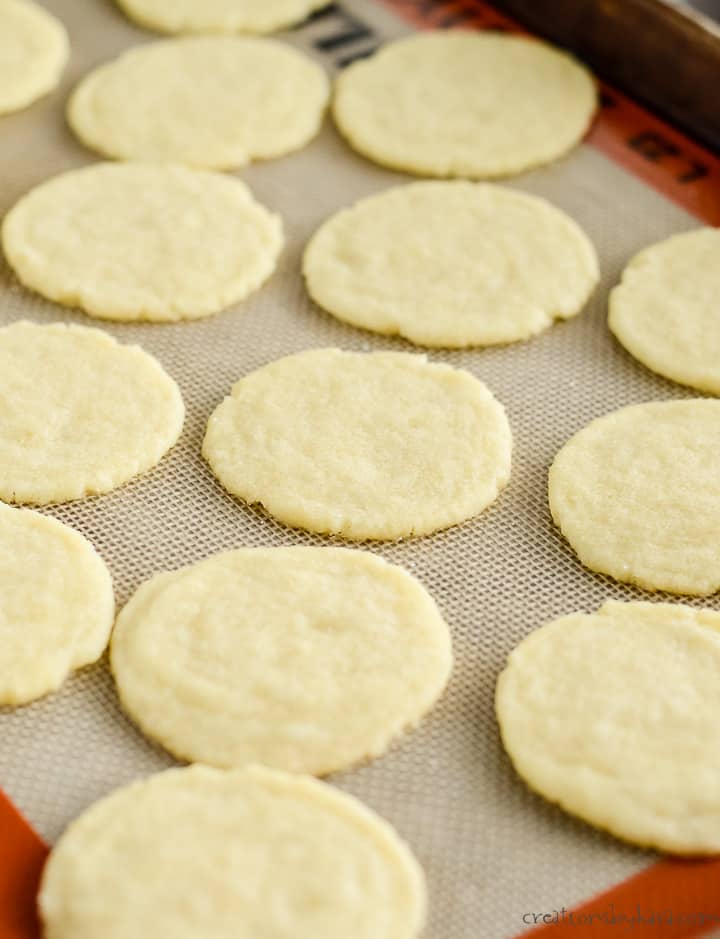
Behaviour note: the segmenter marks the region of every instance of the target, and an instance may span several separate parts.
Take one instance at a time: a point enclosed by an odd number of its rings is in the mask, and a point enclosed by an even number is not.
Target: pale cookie
[[[251,504],[259,503],[281,522],[315,532],[339,534],[350,540],[376,539],[387,540],[429,533],[469,519],[491,504],[510,477],[512,437],[504,410],[484,384],[465,371],[427,361],[425,356],[386,352],[360,354],[322,348],[290,356],[267,365],[235,383],[230,395],[211,414],[202,451],[224,488]]]
[[[141,25],[162,32],[176,34],[207,33],[232,33],[239,32],[263,34],[280,30],[301,22],[314,11],[328,5],[331,0],[117,0],[118,4],[130,17]]]
[[[53,519],[32,511],[0,505],[0,694],[0,706],[25,704],[59,688],[70,672],[93,662],[100,657],[107,643],[113,623],[114,602],[111,578],[105,565],[90,543],[76,531]]]
[[[632,259],[623,273],[621,284],[610,293],[609,326],[613,333],[633,356],[650,369],[669,379],[720,396],[720,232],[713,227],[677,235],[643,250]]]
[[[42,325],[21,321],[0,330],[0,498],[8,502],[44,504],[67,501],[110,491],[155,466],[178,438],[183,425],[184,407],[177,385],[154,358],[139,347],[122,345],[102,330],[64,324]]]
[[[429,593],[408,573],[367,552],[331,548],[291,547],[239,550],[218,555],[175,572],[159,574],[141,586],[119,616],[112,640],[111,665],[123,706],[145,732],[182,759],[225,767],[258,762],[283,770],[323,775],[381,755],[403,730],[415,726],[436,701],[447,683],[452,663],[450,633]]]
[[[598,280],[598,262],[593,246],[574,220],[541,198],[497,186],[459,181],[451,182],[419,182],[378,193],[333,216],[316,232],[305,250],[303,267],[309,293],[318,304],[343,321],[384,334],[398,334],[418,344],[445,347],[488,345],[525,339],[544,330],[556,320],[578,315]]]
[[[329,96],[329,82],[322,68],[291,47],[272,40],[234,37],[201,37],[168,40],[132,48],[89,74],[78,86],[68,104],[68,120],[75,133],[88,146],[111,158],[182,163],[214,169],[231,169],[255,160],[280,156],[304,146],[318,131]]]
[[[22,109],[52,90],[58,85],[69,55],[69,46],[67,34],[62,23],[40,6],[30,0],[0,0],[0,115]]]
[[[582,139],[597,107],[597,94],[592,75],[570,55],[536,39],[480,32],[438,31],[414,35],[386,46],[370,58],[356,62],[339,75],[332,112],[339,129],[355,150],[378,163],[420,175],[489,178],[518,173],[562,156]]]
[[[8,213],[1,228],[5,256],[23,284],[54,301],[79,308],[101,319],[171,321],[205,317],[245,298],[271,275],[283,242],[281,220],[257,203],[241,180],[218,174],[171,165],[101,163],[59,175],[26,194]]]
[[[573,613],[532,632],[511,654],[497,685],[496,705],[503,741],[516,769],[530,787],[573,814],[630,842],[680,854],[720,853],[720,729],[720,613],[679,605],[607,601],[596,614]]]
[[[557,455],[549,473],[549,500],[553,518],[584,564],[591,569],[643,587],[683,594],[706,596],[720,588],[720,480],[717,457],[720,452],[720,401],[698,399],[640,404],[622,409],[594,421],[574,436]]]
[[[416,939],[423,927],[426,906],[424,877],[418,862],[390,825],[354,798],[316,780],[257,767],[226,772],[201,765],[166,771],[118,790],[90,808],[68,828],[53,849],[44,871],[38,902],[46,939],[137,939],[141,936],[175,939],[393,939]]]

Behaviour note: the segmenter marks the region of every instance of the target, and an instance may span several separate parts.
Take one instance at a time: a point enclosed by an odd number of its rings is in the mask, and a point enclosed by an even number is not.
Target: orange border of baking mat
[[[43,866],[49,849],[0,789],[0,939],[36,939],[40,933],[36,909],[36,895]]]
[[[623,934],[638,939],[687,939],[720,930],[720,860],[698,861],[664,860],[571,909],[549,910],[537,914],[539,925],[520,934],[522,939],[566,936],[578,939],[619,939]],[[586,141],[686,210],[710,225],[720,225],[720,159],[606,83],[600,82],[601,107]],[[467,28],[498,29],[521,33],[527,31],[483,0],[381,0],[403,18],[421,28]]]
[[[537,917],[537,923],[546,923],[521,934],[522,939],[553,939],[563,937],[578,939],[618,939],[625,936],[635,939],[692,939],[720,929],[720,860],[666,860],[653,865],[573,909],[557,910],[525,915],[526,923]]]
[[[710,225],[720,226],[720,158],[698,144],[605,82],[600,82],[601,106],[586,141],[670,199]],[[483,0],[380,0],[383,4],[414,25],[423,28],[479,28],[526,32],[516,23]]]

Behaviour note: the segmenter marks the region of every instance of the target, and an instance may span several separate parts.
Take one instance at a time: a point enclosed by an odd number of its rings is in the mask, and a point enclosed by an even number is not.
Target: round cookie
[[[328,5],[331,0],[116,0],[128,16],[143,26],[162,32],[174,34],[213,33],[231,33],[240,32],[261,34],[277,31],[301,22],[314,11]]]
[[[627,407],[593,421],[570,440],[557,454],[549,473],[549,500],[553,518],[584,564],[592,570],[653,590],[703,596],[715,592],[720,586],[720,478],[716,469],[720,446],[720,401],[698,399],[648,403]]]
[[[21,321],[0,329],[0,498],[8,502],[45,504],[105,493],[154,467],[180,436],[185,410],[178,387],[155,359],[137,346],[124,346],[102,330],[62,324],[42,325]]]
[[[609,327],[625,348],[645,366],[669,379],[720,396],[720,318],[718,311],[720,292],[720,231],[714,228],[706,228],[677,235],[643,250],[631,260],[623,273],[621,282],[609,295]]]
[[[497,685],[496,706],[503,742],[519,774],[533,789],[571,813],[619,837],[638,844],[680,854],[714,854],[720,852],[720,797],[715,781],[720,775],[720,732],[717,717],[720,701],[720,613],[680,605],[609,601],[596,614],[573,613],[532,632],[511,654]]]
[[[69,44],[67,34],[62,23],[40,6],[30,0],[0,0],[0,115],[22,109],[52,90],[58,85],[69,55]]]
[[[354,149],[379,164],[425,176],[487,178],[509,175],[555,160],[575,146],[585,134],[597,107],[597,93],[591,73],[567,54],[536,39],[471,31],[438,31],[414,35],[385,46],[371,58],[355,62],[338,77],[332,112],[339,129]]]
[[[288,45],[265,39],[233,37],[197,37],[167,40],[132,48],[115,60],[91,72],[77,87],[68,104],[68,120],[75,133],[88,147],[116,159],[183,163],[213,169],[233,169],[253,160],[280,156],[304,146],[318,131],[329,95],[329,83],[322,68]]]
[[[386,352],[363,354],[320,348],[277,360],[241,379],[210,417],[202,452],[225,489],[251,504],[258,503],[283,523],[321,533],[335,533],[351,540],[375,539],[389,540],[432,532],[472,518],[493,502],[510,477],[512,437],[504,410],[485,385],[467,372],[427,361],[425,356]]]
[[[255,767],[227,772],[199,765],[167,771],[134,783],[101,800],[70,825],[53,849],[44,871],[39,896],[39,908],[46,939],[124,939],[145,935],[173,939],[257,939],[260,935],[282,939],[416,939],[424,924],[426,902],[423,874],[415,858],[389,825],[354,798],[311,778]]]
[[[184,760],[226,767],[258,763],[288,771],[323,775],[380,755],[405,728],[415,726],[444,690],[452,667],[451,636],[431,596],[410,574],[367,552],[328,548],[288,547],[238,550],[211,557],[194,566],[156,576],[141,586],[119,615],[112,639],[111,665],[123,706],[147,734]]]
[[[110,575],[103,561],[85,538],[64,524],[33,511],[13,508],[0,504],[0,675],[0,706],[25,704],[59,688],[70,672],[98,660],[107,643],[114,618],[113,588]]]
[[[460,181],[419,182],[378,193],[333,216],[314,234],[305,251],[303,267],[309,293],[318,304],[345,322],[385,334],[398,334],[418,344],[454,348],[510,342],[536,335],[555,321],[579,314],[599,278],[597,258],[593,246],[575,221],[541,198],[498,186]]]
[[[7,259],[22,283],[51,300],[79,308],[98,318],[126,321],[143,320],[162,322],[205,317],[245,298],[271,275],[283,242],[281,220],[256,202],[248,189],[238,178],[171,165],[101,163],[59,175],[29,192],[8,213],[2,225],[2,242]]]

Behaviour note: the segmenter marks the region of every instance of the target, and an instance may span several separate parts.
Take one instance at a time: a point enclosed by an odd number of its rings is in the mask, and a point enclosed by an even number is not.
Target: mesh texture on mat
[[[509,650],[530,631],[553,617],[578,609],[594,610],[606,599],[648,596],[585,571],[552,525],[546,499],[546,471],[558,448],[590,419],[632,402],[693,396],[691,392],[654,376],[634,361],[614,342],[605,325],[606,295],[630,255],[643,246],[698,222],[586,145],[555,165],[519,177],[508,184],[549,198],[583,225],[599,250],[604,278],[586,312],[527,343],[467,352],[431,352],[430,358],[467,369],[485,381],[507,408],[516,440],[511,485],[482,517],[443,533],[413,541],[369,547],[418,575],[436,597],[453,631],[457,664],[447,695],[424,725],[372,765],[332,779],[387,817],[412,844],[428,875],[432,913],[426,939],[499,939],[523,930],[523,913],[556,909],[593,894],[650,862],[653,858],[590,829],[530,793],[513,772],[500,747],[493,706],[494,682]],[[284,217],[287,243],[279,269],[266,287],[240,306],[203,321],[174,325],[112,325],[65,310],[20,288],[5,265],[0,268],[0,323],[26,317],[40,322],[71,321],[106,329],[123,342],[137,342],[156,355],[181,386],[188,412],[182,440],[154,472],[106,496],[46,510],[89,536],[110,566],[120,604],[152,573],[185,565],[218,551],[241,546],[328,543],[325,539],[290,530],[230,498],[216,482],[198,454],[207,417],[237,378],[282,355],[312,347],[416,350],[404,341],[377,337],[341,324],[309,303],[300,276],[301,249],[318,224],[340,207],[406,179],[362,160],[344,145],[328,120],[319,138],[302,152],[242,172],[259,199]],[[0,782],[46,838],[55,839],[66,823],[99,797],[132,779],[171,765],[171,758],[144,740],[120,711],[105,661],[73,677],[59,693],[28,707],[0,712]],[[47,0],[46,5],[67,24],[74,49],[61,90],[25,112],[3,118],[0,128],[0,211],[5,212],[28,188],[61,171],[94,161],[65,128],[62,108],[69,88],[91,67],[131,45],[154,38],[127,22],[109,0]],[[357,0],[346,7],[386,39],[405,33],[408,28],[371,0]],[[328,29],[321,18],[288,35],[290,41],[312,52],[312,41]]]

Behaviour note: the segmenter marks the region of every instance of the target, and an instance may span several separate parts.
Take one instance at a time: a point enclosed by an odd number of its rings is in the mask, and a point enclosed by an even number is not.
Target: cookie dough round
[[[0,115],[22,109],[52,90],[58,85],[69,55],[69,44],[67,34],[61,22],[31,0],[0,0]]]
[[[415,35],[387,45],[370,58],[354,63],[341,74],[337,82],[333,111],[338,128],[355,150],[378,163],[422,176],[488,178],[513,174],[555,160],[575,146],[585,134],[597,107],[597,92],[591,74],[569,55],[536,39],[479,32],[439,31]]]
[[[716,782],[720,774],[720,613],[675,604],[609,601],[596,614],[573,613],[536,630],[512,652],[497,685],[497,711],[503,742],[519,774],[533,789],[571,813],[627,841],[678,854],[720,853],[720,796]]]
[[[669,379],[720,396],[720,315],[718,308],[720,293],[720,231],[712,227],[674,236],[645,249],[633,258],[623,273],[621,283],[610,293],[609,324],[611,330],[626,349],[645,366]]]
[[[43,504],[67,501],[108,492],[155,466],[178,438],[183,425],[184,407],[178,386],[153,357],[137,346],[122,345],[102,330],[63,324],[42,325],[21,321],[0,329],[0,498],[6,502]]]
[[[320,348],[275,361],[238,381],[210,418],[202,452],[225,489],[251,504],[259,503],[281,522],[315,532],[338,534],[349,540],[388,540],[431,533],[469,519],[491,504],[510,477],[512,437],[504,410],[484,384],[465,371],[427,361],[425,356],[388,352],[365,354]]]
[[[418,344],[454,348],[519,341],[543,331],[557,319],[567,319],[580,312],[599,278],[597,257],[591,242],[572,219],[543,199],[510,189],[478,182],[417,182],[376,194],[335,215],[318,230],[306,248],[303,267],[309,293],[318,304],[343,321],[384,334],[398,334]]]
[[[717,470],[720,450],[720,401],[700,399],[649,403],[627,407],[597,419],[574,436],[557,454],[549,473],[549,500],[553,518],[584,564],[592,570],[653,590],[700,596],[709,595],[720,588],[720,477]]]
[[[120,614],[112,639],[111,665],[123,706],[140,727],[181,759],[224,767],[258,763],[288,771],[323,775],[381,755],[404,729],[415,726],[441,695],[453,664],[449,631],[431,596],[409,573],[367,552],[330,548],[290,547],[239,550],[213,556],[194,566],[156,576],[142,585]]]
[[[67,829],[54,848],[44,871],[38,901],[46,939],[131,939],[144,935],[167,939],[257,939],[261,936],[283,939],[416,939],[425,921],[425,889],[422,871],[408,848],[389,825],[354,798],[313,779],[257,767],[226,772],[201,765],[166,771],[118,790],[90,808]]]
[[[113,589],[110,574],[91,544],[81,535],[64,524],[33,511],[14,508],[0,504],[0,697],[0,705],[23,705],[57,689],[71,672],[97,660],[107,644],[114,617]]]
[[[8,261],[24,285],[61,304],[77,306],[96,318],[126,321],[143,320],[162,322],[205,317],[245,298],[271,275],[282,244],[281,220],[256,202],[241,180],[219,174],[170,165],[101,163],[59,175],[26,194],[6,215],[2,229],[3,247]]]
[[[234,33],[238,32],[262,34],[277,31],[301,22],[314,11],[328,5],[332,0],[116,0],[129,17],[145,27],[165,33],[177,34],[210,33]]]
[[[69,101],[68,120],[75,133],[88,146],[111,158],[181,163],[213,169],[233,169],[253,160],[280,156],[303,147],[318,131],[329,96],[329,83],[322,68],[288,45],[266,39],[231,37],[197,37],[167,40],[132,48],[115,60],[91,72],[79,85]]]

